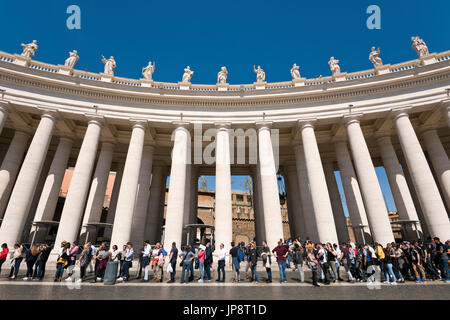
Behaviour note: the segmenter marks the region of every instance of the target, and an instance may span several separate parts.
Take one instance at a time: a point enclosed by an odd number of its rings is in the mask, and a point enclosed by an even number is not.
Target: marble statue
[[[33,40],[33,42],[28,44],[23,44],[22,42],[21,46],[23,47],[23,51],[21,55],[27,58],[30,58],[34,56],[36,51],[38,50],[37,40]]]
[[[263,69],[262,69],[259,65],[256,69],[254,65],[254,71],[256,74],[257,81],[255,82],[264,82],[265,80],[265,73]]]
[[[145,79],[150,80],[152,80],[152,76],[155,70],[155,67],[156,65],[154,61],[152,65],[152,63],[153,62],[149,61],[147,66],[142,69],[142,73]]]
[[[420,38],[417,35],[416,37],[412,37],[411,39],[413,43],[412,48],[416,51],[419,58],[422,58],[430,54],[427,46],[425,42]]]
[[[372,47],[369,55],[369,59],[373,64],[375,68],[380,66],[384,63],[382,63],[382,59],[379,57],[380,53],[380,49],[375,50],[375,47]]]
[[[226,67],[224,65],[218,73],[217,78],[218,80],[216,81],[220,84],[222,84],[226,83],[227,79],[228,72]]]
[[[182,78],[182,82],[185,83],[189,83],[194,73],[195,72],[191,70],[189,66],[188,66],[184,69],[184,73]]]
[[[299,66],[296,65],[296,63],[294,63],[293,66],[290,71],[292,78],[292,80],[298,79],[302,78],[301,77],[299,70]]]
[[[74,67],[76,63],[79,59],[79,57],[77,53],[77,50],[73,50],[72,52],[69,52],[69,58],[66,59],[65,62],[64,66],[71,68],[75,68]]]
[[[330,67],[330,69],[333,75],[340,73],[340,71],[339,60],[338,60],[333,57],[331,57],[328,63]]]
[[[102,62],[105,64],[104,69],[104,73],[108,75],[114,75],[114,70],[116,67],[116,63],[113,56],[112,55],[109,59],[105,59],[105,58],[102,54]]]

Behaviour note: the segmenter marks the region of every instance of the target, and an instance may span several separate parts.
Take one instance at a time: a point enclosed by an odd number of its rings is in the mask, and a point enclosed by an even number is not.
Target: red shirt
[[[9,250],[10,249],[6,248],[0,252],[0,260],[6,260],[7,255],[9,252]]]
[[[286,258],[285,256],[288,251],[285,246],[280,245],[276,247],[271,251],[275,253],[276,253],[276,258],[277,262],[284,261],[286,260]]]

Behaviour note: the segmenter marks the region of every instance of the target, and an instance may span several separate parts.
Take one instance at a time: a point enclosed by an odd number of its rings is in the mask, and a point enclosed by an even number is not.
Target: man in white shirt
[[[220,244],[220,248],[217,253],[216,255],[218,256],[218,279],[215,281],[218,282],[225,282],[225,261],[227,253],[226,249],[224,247],[224,243]],[[223,278],[221,280],[221,270],[223,274]]]
[[[325,278],[325,284],[330,284],[329,278],[328,275],[328,267],[327,256],[327,252],[323,247],[321,243],[319,243],[317,244],[318,248],[317,258],[323,274]]]
[[[150,262],[151,246],[148,239],[144,243],[144,249],[142,252],[142,266],[144,269],[144,281],[148,281],[148,271]]]

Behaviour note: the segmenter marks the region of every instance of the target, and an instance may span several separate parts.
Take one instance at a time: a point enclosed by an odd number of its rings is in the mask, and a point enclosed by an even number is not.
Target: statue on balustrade
[[[156,65],[154,61],[152,65],[152,63],[153,62],[149,61],[147,66],[142,69],[142,73],[145,79],[150,80],[152,80],[152,76],[155,70],[155,67]]]
[[[74,67],[76,63],[79,59],[79,57],[77,53],[77,50],[73,50],[72,52],[69,52],[69,58],[66,59],[64,64],[65,66],[70,68],[74,68]]]
[[[21,46],[23,47],[23,51],[21,55],[27,58],[30,58],[34,56],[36,51],[38,50],[37,40],[33,40],[33,42],[28,44],[23,44],[22,42]]]
[[[299,70],[299,66],[296,65],[296,63],[294,63],[293,66],[290,71],[292,78],[292,80],[298,79],[302,78],[301,77]]]
[[[379,57],[380,53],[380,48],[377,49],[379,50],[375,50],[375,47],[372,47],[369,55],[369,59],[373,64],[375,68],[380,66],[384,63],[382,63],[382,59]]]
[[[255,82],[264,82],[265,80],[265,73],[263,69],[262,69],[259,65],[256,69],[254,64],[254,71],[256,74],[256,79],[257,81]]]
[[[413,43],[412,48],[416,51],[419,58],[422,58],[430,54],[427,46],[423,39],[422,39],[417,36],[416,37],[412,37],[411,39]]]
[[[182,82],[185,83],[189,83],[194,73],[195,72],[190,69],[190,66],[188,66],[184,69],[184,73],[182,78]]]
[[[102,54],[102,62],[105,64],[104,69],[104,73],[108,75],[114,75],[114,70],[116,67],[116,63],[113,56],[112,55],[109,59],[105,59],[105,58]]]
[[[226,67],[224,65],[219,72],[217,78],[218,78],[217,82],[220,84],[222,84],[226,83],[227,79],[228,72]]]
[[[339,60],[335,59],[334,56],[332,56],[329,61],[328,63],[330,67],[330,69],[333,75],[340,73],[340,71]]]

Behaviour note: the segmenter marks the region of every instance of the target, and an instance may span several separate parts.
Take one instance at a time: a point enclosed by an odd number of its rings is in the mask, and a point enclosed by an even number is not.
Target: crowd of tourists
[[[209,242],[196,248],[192,243],[179,251],[174,242],[168,253],[161,244],[151,245],[147,240],[137,252],[130,241],[119,250],[116,244],[109,248],[105,242],[96,247],[90,241],[81,246],[76,242],[71,243],[63,241],[60,245],[56,262],[54,281],[62,281],[65,274],[65,281],[86,281],[87,271],[94,274],[92,282],[103,281],[109,261],[117,264],[117,272],[113,276],[119,282],[129,282],[134,257],[138,256],[137,280],[163,282],[165,271],[171,275],[167,283],[174,283],[178,265],[181,269],[181,283],[186,284],[195,280],[200,283],[212,281],[213,261],[216,260],[217,272],[216,282],[225,282],[226,278],[225,267],[227,263],[232,269],[232,282],[250,281],[255,283],[272,282],[272,261],[277,263],[281,283],[287,283],[287,270],[293,271],[294,279],[300,282],[305,282],[305,270],[311,270],[312,285],[328,284],[341,281],[356,282],[381,282],[394,285],[408,281],[422,282],[441,280],[450,283],[449,259],[450,253],[450,240],[443,243],[436,237],[425,242],[421,241],[394,243],[388,243],[385,247],[378,243],[361,245],[357,245],[350,241],[340,245],[333,243],[314,243],[308,239],[302,242],[300,238],[280,240],[275,248],[271,249],[264,240],[261,247],[253,241],[247,244],[231,242],[231,250],[226,250],[222,243],[215,252]],[[46,244],[27,247],[18,241],[10,251],[6,244],[2,244],[0,254],[0,271],[9,254],[10,270],[9,279],[13,280],[17,278],[21,262],[25,261],[27,268],[26,275],[22,280],[43,280],[45,273],[45,269],[52,247]],[[79,277],[74,276],[75,270],[79,270]],[[258,275],[258,263],[261,267]],[[263,279],[261,270],[265,270]]]

